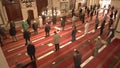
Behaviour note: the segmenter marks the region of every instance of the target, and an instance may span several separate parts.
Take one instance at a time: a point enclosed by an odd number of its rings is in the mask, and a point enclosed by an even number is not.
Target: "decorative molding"
[[[33,6],[33,3],[31,3],[35,1],[33,0],[21,0],[21,3],[25,5],[22,6],[26,6],[24,7],[28,8]]]

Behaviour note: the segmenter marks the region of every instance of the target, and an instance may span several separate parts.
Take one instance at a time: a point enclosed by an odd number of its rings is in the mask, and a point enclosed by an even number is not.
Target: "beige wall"
[[[116,30],[117,31],[119,31],[120,33],[120,11],[119,9],[116,20],[115,21],[115,25],[116,23],[115,27],[117,27]],[[117,23],[118,23],[118,24],[117,25]]]
[[[0,0],[0,15],[1,13],[0,20],[0,24],[4,24],[2,23],[6,24],[8,19],[7,16],[5,9],[4,5],[3,7],[1,2]]]
[[[120,0],[111,0],[111,5],[117,7],[115,8],[119,8],[120,10]]]
[[[8,64],[4,55],[0,46],[0,68],[9,68]]]

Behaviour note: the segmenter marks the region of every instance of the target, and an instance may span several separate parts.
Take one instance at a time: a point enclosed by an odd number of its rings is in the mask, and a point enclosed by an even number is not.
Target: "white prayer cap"
[[[98,38],[101,38],[99,35]]]
[[[74,51],[77,51],[77,49],[74,49]]]
[[[38,17],[41,18],[41,16]]]

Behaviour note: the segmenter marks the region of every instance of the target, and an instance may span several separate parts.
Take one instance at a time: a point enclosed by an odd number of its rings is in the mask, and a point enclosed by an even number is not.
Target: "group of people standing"
[[[37,60],[36,59],[35,55],[36,49],[34,45],[31,41],[30,39],[31,37],[31,31],[30,33],[29,28],[33,27],[31,28],[33,28],[35,34],[36,34],[40,33],[38,31],[39,26],[40,28],[44,28],[45,32],[45,36],[48,37],[50,36],[50,32],[51,28],[50,23],[53,22],[53,25],[56,24],[57,19],[56,16],[53,16],[52,19],[46,19],[46,17],[45,16],[41,16],[36,20],[38,21],[31,21],[31,20],[28,16],[28,18],[25,22],[25,20],[22,21],[23,37],[25,40],[25,45],[27,45],[27,54],[31,57],[29,58],[33,61]],[[85,23],[85,33],[84,31],[85,36],[88,32],[88,31],[90,24],[87,20],[86,23],[85,20],[86,13],[89,18],[90,16],[90,21],[91,21],[94,14],[96,15],[95,22],[95,30],[98,29],[98,28],[100,21],[98,17],[100,5],[92,5],[94,6],[90,6],[90,8],[86,6],[85,5],[85,10],[84,12],[82,8],[81,7],[79,11],[79,15],[78,15],[80,20],[82,21],[82,24]],[[108,45],[111,41],[111,40],[114,36],[114,28],[112,27],[115,17],[116,19],[117,10],[113,8],[109,8],[111,7],[109,5],[108,15],[110,12],[110,20],[108,24],[109,25],[108,28],[109,32],[107,42],[108,40]],[[72,42],[75,42],[76,41],[76,37],[77,29],[75,22],[76,22],[75,16],[78,16],[75,14],[75,10],[73,8],[72,10],[72,20],[73,26],[72,26],[73,28],[71,32]],[[9,33],[15,43],[17,41],[16,34],[17,33],[16,29],[15,25],[16,26],[14,21],[9,21],[10,26]],[[60,45],[60,39],[61,37],[59,33],[59,30],[55,31],[54,30],[54,34],[53,39],[55,47],[55,51],[57,51],[61,48],[59,47]],[[74,58],[75,68],[80,68],[81,60],[82,56],[79,52],[78,50],[74,50]],[[105,17],[103,20],[103,21],[100,28],[100,36],[104,34],[103,33],[106,21],[107,18]],[[61,24],[62,30],[64,30],[66,19],[66,17],[64,16],[62,17],[61,18]],[[100,37],[98,37],[98,41],[99,40],[96,45],[100,44]],[[0,40],[1,45],[3,45],[2,41]],[[97,51],[98,49],[100,47],[97,47]],[[94,54],[97,55],[97,53]],[[111,13],[110,11],[111,9]],[[105,15],[107,16],[107,14]],[[1,40],[1,36],[0,38]],[[32,26],[31,25],[32,23]]]

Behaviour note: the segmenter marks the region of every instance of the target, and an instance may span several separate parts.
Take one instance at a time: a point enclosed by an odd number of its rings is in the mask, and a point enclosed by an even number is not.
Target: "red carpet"
[[[25,42],[22,38],[22,34],[17,37],[19,37],[18,40],[19,40],[18,42],[10,43],[12,41],[8,42],[11,39],[7,40],[6,40],[4,48],[3,46],[2,48],[7,59],[10,67],[13,68],[15,63],[15,61],[16,60],[26,63],[30,62],[30,61],[29,57],[24,55],[26,51],[26,46],[21,47],[9,52],[6,51],[22,45],[26,43]],[[88,39],[92,39],[96,38],[99,32],[99,31],[95,33],[97,34],[92,33],[87,35],[79,40],[59,50],[61,51],[57,52],[56,52],[52,54],[51,55],[44,58],[38,61],[37,62],[38,68],[39,66],[39,65],[43,67],[44,68],[48,67],[46,66],[50,66],[50,65],[54,60],[57,61],[61,58],[62,58],[66,55],[72,52],[74,48],[78,48],[82,46],[81,45],[88,41]],[[51,37],[48,37],[44,39],[40,40],[36,42],[34,42],[37,51],[36,52],[36,57],[39,57],[46,53],[50,52],[50,51],[54,50],[54,46],[50,47],[45,44],[52,43],[53,36],[49,36]],[[70,29],[60,32],[60,35],[64,36],[61,38],[61,42],[60,45],[62,45],[66,43],[71,40],[71,27]],[[45,36],[44,29],[41,29],[43,30],[38,31],[42,33],[40,33],[37,35],[32,36],[31,40],[34,40],[38,38],[43,37]],[[79,29],[82,31],[79,33],[77,33],[76,37],[77,35],[77,37],[82,35],[84,32],[84,24],[81,24],[77,26],[77,29]],[[94,29],[94,23],[89,23],[91,24],[89,30],[89,31],[93,29]],[[66,28],[67,27],[73,26],[71,24],[67,24]],[[54,30],[55,30],[57,29],[52,29],[51,32],[52,34]],[[55,59],[52,60],[49,60],[51,57]],[[67,50],[65,49],[71,49],[69,50],[65,51]],[[76,23],[80,23],[79,21]],[[94,36],[91,35],[95,34],[94,35]],[[57,58],[54,58],[55,56]],[[60,25],[59,23],[58,26]],[[84,39],[86,38],[87,40]],[[77,45],[75,46],[72,45]],[[20,55],[17,54],[22,54]],[[14,61],[13,58],[15,59]],[[42,45],[43,44],[45,45]],[[44,61],[45,60],[47,61]],[[44,62],[41,62],[42,61]],[[47,62],[48,61],[50,62]]]
[[[84,68],[99,68],[97,67],[102,68],[106,68],[106,67],[115,55],[117,52],[120,52],[120,44],[119,46],[120,42],[120,39],[116,39],[107,47],[99,54],[97,54],[99,55],[95,57],[91,62],[87,64]],[[94,67],[92,66],[94,63]]]

